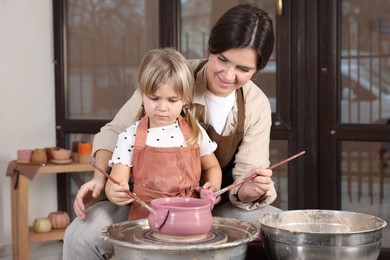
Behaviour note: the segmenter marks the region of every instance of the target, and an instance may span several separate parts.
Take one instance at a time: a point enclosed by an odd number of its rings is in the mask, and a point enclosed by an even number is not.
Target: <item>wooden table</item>
[[[13,260],[24,260],[29,259],[29,245],[30,241],[37,242],[51,240],[59,240],[63,239],[64,229],[59,229],[53,230],[47,233],[35,233],[32,228],[29,227],[28,222],[28,185],[29,179],[22,174],[12,174],[10,177],[11,202],[12,226],[12,244]],[[38,168],[36,174],[49,174],[64,173],[87,172],[93,171],[93,167],[89,164],[72,163],[64,165],[47,164]],[[17,185],[15,186],[16,181]]]

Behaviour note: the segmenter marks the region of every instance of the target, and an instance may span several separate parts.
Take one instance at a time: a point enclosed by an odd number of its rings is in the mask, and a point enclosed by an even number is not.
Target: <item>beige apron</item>
[[[193,197],[197,195],[195,188],[199,186],[199,182],[201,174],[200,151],[199,147],[194,147],[190,146],[184,147],[153,147],[146,145],[146,139],[148,128],[148,118],[146,115],[140,122],[137,128],[133,157],[132,177],[134,181],[133,192],[148,204],[154,199],[164,197]],[[148,217],[149,212],[137,203],[133,201],[129,215],[130,220]],[[180,116],[178,119],[180,128],[186,140],[190,137],[191,129],[187,122]]]

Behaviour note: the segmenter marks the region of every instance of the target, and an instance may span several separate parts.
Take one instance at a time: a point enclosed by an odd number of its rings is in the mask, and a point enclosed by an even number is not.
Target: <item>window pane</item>
[[[390,143],[366,142],[360,142],[344,141],[341,146],[342,152],[341,151],[342,193],[342,210],[357,212],[373,215],[381,218],[389,223],[390,219]],[[382,246],[386,247],[390,247],[390,227],[388,224],[383,233],[383,237]]]
[[[275,0],[242,1],[232,0],[189,0],[181,0],[181,44],[180,49],[187,58],[194,59],[205,58],[206,56],[209,36],[211,29],[222,14],[232,7],[239,4],[246,3],[251,3],[267,11],[273,22],[274,28],[274,32],[276,35],[276,21]],[[276,61],[275,63],[276,52],[274,47],[274,51],[267,66],[260,72],[258,77],[255,82],[265,93],[269,97],[273,113],[276,112]]]
[[[373,5],[371,1],[361,0],[343,0],[342,5],[341,44],[341,57],[340,66],[341,70],[340,89],[340,119],[341,123],[359,123],[363,124],[382,123],[386,121],[390,116],[390,16],[388,15],[390,11],[390,3],[386,0],[377,0]]]
[[[67,101],[67,119],[112,119],[121,106],[128,100],[134,91],[136,78],[140,61],[145,53],[150,49],[157,48],[159,43],[158,35],[158,1],[135,0],[88,1],[68,0],[67,21],[67,44],[66,48],[67,74],[66,85]]]

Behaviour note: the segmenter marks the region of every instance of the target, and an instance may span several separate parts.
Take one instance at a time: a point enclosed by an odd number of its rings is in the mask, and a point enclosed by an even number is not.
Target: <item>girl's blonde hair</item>
[[[190,110],[194,94],[194,74],[189,64],[184,56],[179,52],[170,48],[164,48],[162,49],[155,49],[148,52],[143,58],[139,67],[139,72],[137,80],[137,87],[141,95],[149,96],[154,94],[158,85],[162,83],[171,85],[174,91],[183,101],[185,105],[181,114],[188,123],[192,129],[190,137],[186,140],[188,145],[197,145],[199,140],[200,133],[200,129],[195,119]],[[136,120],[141,119],[146,112],[142,108]]]

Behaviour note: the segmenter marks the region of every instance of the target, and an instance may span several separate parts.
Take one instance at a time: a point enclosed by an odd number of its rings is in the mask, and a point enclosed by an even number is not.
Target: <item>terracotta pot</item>
[[[36,218],[34,221],[34,226],[33,224],[34,230],[35,232],[40,233],[44,233],[48,232],[52,230],[52,227],[51,222],[49,218]]]
[[[49,213],[48,217],[50,220],[53,228],[56,229],[63,229],[67,227],[70,223],[70,219],[68,213],[64,211],[55,211],[57,212],[53,212]]]
[[[56,147],[46,147],[45,149],[48,161],[52,160],[53,158],[52,154],[52,150],[58,148]]]
[[[42,148],[38,148],[34,150],[32,154],[31,161],[33,163],[39,164],[43,164],[47,163],[48,158],[47,157],[46,150]]]
[[[212,216],[210,208],[210,202],[206,200],[194,198],[174,197],[176,198],[163,198],[152,200],[151,207],[157,211],[167,209],[169,212],[166,220],[160,228],[155,228],[155,215],[151,213],[149,215],[148,220],[150,228],[153,232],[158,233],[176,236],[184,236],[203,235],[209,233],[212,227]]]

